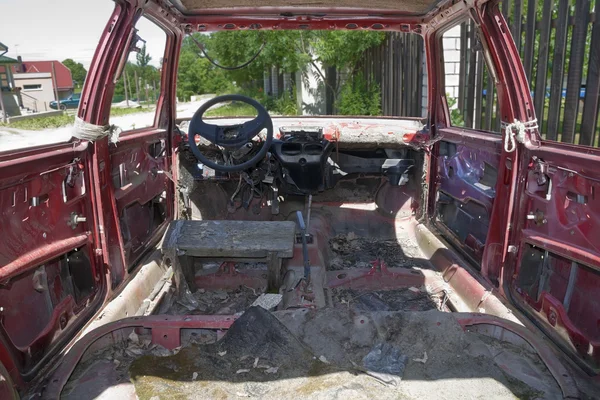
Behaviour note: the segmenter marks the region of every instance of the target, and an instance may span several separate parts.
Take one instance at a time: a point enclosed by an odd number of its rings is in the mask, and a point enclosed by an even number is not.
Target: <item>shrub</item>
[[[464,120],[460,110],[457,108],[453,108],[456,104],[458,99],[451,97],[447,92],[446,97],[447,103],[450,113],[451,121],[451,125],[454,126],[464,126]]]
[[[347,81],[343,86],[337,101],[338,112],[342,115],[381,115],[381,95],[379,85],[373,83],[369,88],[363,76],[359,76]]]

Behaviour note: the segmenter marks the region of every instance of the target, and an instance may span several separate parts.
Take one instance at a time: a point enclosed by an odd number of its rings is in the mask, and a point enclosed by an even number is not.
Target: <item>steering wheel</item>
[[[212,169],[227,172],[242,171],[255,165],[266,156],[273,139],[273,127],[272,120],[265,108],[258,102],[248,97],[240,95],[223,95],[214,98],[206,102],[196,111],[191,120],[188,133],[188,143],[193,154],[201,163]],[[240,164],[230,165],[219,164],[207,158],[199,149],[195,140],[196,134],[212,143],[228,150],[237,150],[257,136],[265,127],[267,131],[267,137],[260,150],[254,157]],[[257,117],[242,124],[223,126],[204,123],[203,116],[208,109],[216,104],[229,101],[239,101],[252,106],[257,112]]]

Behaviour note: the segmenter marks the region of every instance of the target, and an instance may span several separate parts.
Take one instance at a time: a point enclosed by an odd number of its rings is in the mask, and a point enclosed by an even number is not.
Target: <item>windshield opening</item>
[[[289,30],[285,31],[223,31],[211,33],[193,33],[184,39],[180,55],[177,92],[177,118],[190,118],[198,105],[217,95],[230,94],[241,94],[252,98],[263,104],[272,116],[320,115],[426,117],[427,78],[422,37],[410,33],[366,31],[311,31]],[[256,111],[248,105],[234,102],[217,105],[207,112],[207,117],[251,116]]]

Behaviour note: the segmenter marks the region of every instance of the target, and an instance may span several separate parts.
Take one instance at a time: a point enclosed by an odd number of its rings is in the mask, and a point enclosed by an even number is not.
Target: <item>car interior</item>
[[[0,249],[0,398],[242,398],[373,398],[431,398],[434,392],[448,398],[597,398],[600,367],[600,245],[594,234],[600,229],[600,150],[542,140],[523,68],[497,1],[424,0],[420,1],[302,1],[118,0],[99,42],[80,98],[74,136],[67,142],[0,153],[0,224],[4,236]],[[182,41],[189,35],[223,30],[379,30],[419,37],[427,85],[423,93],[407,93],[406,102],[425,102],[424,113],[406,116],[272,115],[260,101],[238,93],[217,96],[203,103],[191,118],[177,116],[177,70]],[[119,132],[109,124],[112,91],[137,40],[136,24],[142,15],[166,32],[166,42],[156,114],[152,126]],[[445,88],[445,32],[462,23],[472,24],[474,54],[483,57],[488,83],[494,87],[499,129],[479,129],[474,121],[453,122]],[[210,117],[205,114],[219,105],[235,103],[253,107],[254,116]]]

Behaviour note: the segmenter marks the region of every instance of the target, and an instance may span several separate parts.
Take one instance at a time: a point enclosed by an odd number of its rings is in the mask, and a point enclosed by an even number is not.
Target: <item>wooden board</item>
[[[293,256],[296,224],[292,221],[210,221],[178,220],[170,223],[162,243],[162,250],[177,250],[185,252],[184,255],[209,258],[262,258],[271,253],[280,258],[289,258]]]

